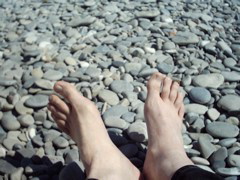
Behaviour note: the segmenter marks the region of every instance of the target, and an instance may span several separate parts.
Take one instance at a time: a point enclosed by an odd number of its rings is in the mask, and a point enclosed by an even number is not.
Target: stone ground
[[[144,102],[146,98],[146,83],[149,76],[155,72],[160,72],[168,75],[181,84],[185,97],[186,110],[182,133],[187,154],[197,166],[216,173],[222,176],[227,180],[236,180],[240,173],[240,137],[239,133],[240,107],[240,36],[239,32],[240,18],[240,2],[236,0],[140,0],[133,1],[125,0],[114,1],[102,0],[21,0],[0,0],[0,7],[0,179],[18,180],[23,179],[60,179],[63,173],[59,174],[66,165],[79,158],[77,146],[69,137],[58,129],[46,107],[55,81],[62,80],[73,83],[83,95],[95,102],[101,113],[105,124],[112,140],[119,148],[137,167],[142,168],[147,148],[147,136],[145,119],[143,113]]]

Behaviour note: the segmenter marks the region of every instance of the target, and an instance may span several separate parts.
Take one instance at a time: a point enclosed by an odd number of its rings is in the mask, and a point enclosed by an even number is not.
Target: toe
[[[62,81],[58,81],[54,86],[54,90],[62,96],[68,101],[70,102],[74,102],[78,101],[78,97],[77,99],[76,97],[80,96],[78,92],[74,86],[69,83]]]
[[[55,116],[53,113],[52,116],[60,130],[64,132],[69,135],[70,132],[68,127],[67,126],[66,121],[61,119],[59,119],[56,117]]]
[[[166,77],[163,82],[163,86],[161,94],[161,98],[164,100],[170,99],[169,98],[170,90],[172,82],[172,80],[168,77]]]
[[[48,108],[53,116],[57,118],[58,119],[68,120],[67,119],[67,118],[65,114],[60,111],[57,107],[51,104],[50,105],[49,103]]]
[[[173,82],[171,86],[170,94],[169,97],[170,101],[174,103],[177,97],[178,90],[179,88],[179,84],[177,82]]]
[[[57,108],[58,109],[63,113],[67,115],[70,113],[70,110],[67,104],[57,96],[55,95],[51,95],[49,99],[50,104]]]
[[[183,103],[180,107],[179,111],[178,112],[179,117],[182,119],[183,119],[185,108],[184,109],[184,105]]]
[[[174,103],[174,105],[176,108],[177,109],[178,109],[182,106],[183,102],[183,98],[184,98],[183,94],[180,92],[178,92],[177,95],[177,97]]]
[[[154,73],[151,77],[147,84],[148,93],[148,97],[151,94],[157,94],[159,95],[161,87],[163,80],[165,77],[166,76],[160,73]]]

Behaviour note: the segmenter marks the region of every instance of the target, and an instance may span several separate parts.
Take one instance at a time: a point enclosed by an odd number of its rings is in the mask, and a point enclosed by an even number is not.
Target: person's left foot
[[[60,81],[55,84],[54,89],[55,91],[65,98],[68,103],[66,103],[57,96],[55,95],[51,95],[49,104],[48,108],[51,112],[53,118],[57,124],[60,129],[69,135],[77,144],[80,152],[80,156],[84,164],[88,178],[107,179],[121,179],[132,180],[140,178],[140,173],[138,169],[122,154],[112,142],[109,137],[100,115],[96,107],[91,101],[84,97],[70,84],[66,82]]]

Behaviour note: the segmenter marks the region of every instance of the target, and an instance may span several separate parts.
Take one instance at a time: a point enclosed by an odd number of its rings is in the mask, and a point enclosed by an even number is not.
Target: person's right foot
[[[48,108],[51,112],[53,117],[60,129],[72,137],[73,140],[77,143],[79,150],[81,159],[82,159],[85,167],[88,178],[94,178],[107,180],[108,179],[114,180],[117,179],[121,180],[124,179],[129,180],[140,179],[140,173],[138,169],[120,152],[112,142],[109,137],[100,115],[96,107],[91,101],[84,97],[80,95],[78,91],[70,84],[66,82],[60,81],[55,84],[54,90],[62,96],[63,96],[67,103],[62,100],[56,95],[51,95],[49,104]]]
[[[150,79],[147,84],[148,92],[147,98],[145,104],[144,112],[147,124],[148,134],[149,138],[148,143],[148,149],[144,166],[143,172],[146,178],[151,180],[158,179],[171,179],[172,175],[180,168],[186,165],[191,165],[193,164],[186,154],[184,150],[181,132],[182,122],[184,111],[183,96],[179,91],[179,84],[173,81],[168,77],[159,73],[154,73]]]

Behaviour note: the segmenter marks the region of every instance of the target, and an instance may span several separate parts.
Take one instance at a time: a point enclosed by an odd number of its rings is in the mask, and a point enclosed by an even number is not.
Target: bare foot
[[[147,123],[148,133],[149,137],[148,144],[148,149],[143,171],[146,178],[151,180],[158,179],[171,179],[172,175],[180,168],[186,165],[190,165],[194,164],[189,160],[184,150],[181,132],[182,122],[184,111],[183,96],[179,91],[179,84],[173,81],[168,77],[159,73],[155,73],[150,79],[147,86],[148,88],[148,95],[145,104],[144,112]]]
[[[115,180],[116,179],[127,179],[132,180],[140,178],[140,173],[138,169],[120,152],[112,142],[109,137],[102,120],[99,112],[96,107],[91,101],[84,97],[80,95],[78,91],[70,84],[66,82],[60,81],[55,84],[54,89],[57,93],[63,96],[68,103],[66,103],[57,96],[51,94],[48,108],[51,112],[53,117],[60,129],[69,135],[77,144],[80,152],[80,156],[84,164],[88,178],[107,179]]]

